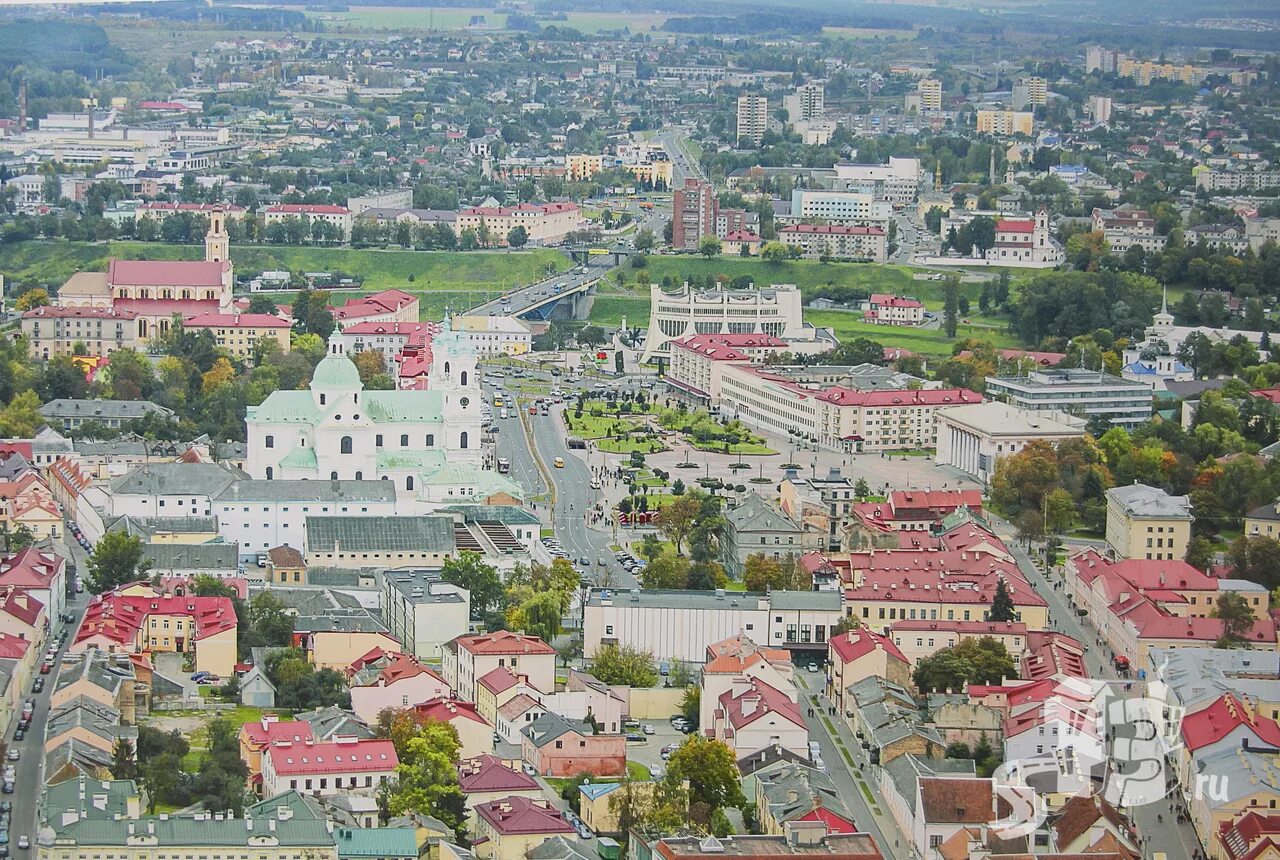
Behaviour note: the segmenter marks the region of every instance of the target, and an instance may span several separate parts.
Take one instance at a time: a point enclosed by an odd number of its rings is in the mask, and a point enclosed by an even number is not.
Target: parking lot
[[[643,720],[641,725],[651,725],[655,732],[651,735],[641,735],[646,739],[642,742],[628,742],[628,760],[640,763],[647,767],[656,778],[665,772],[665,761],[661,755],[662,748],[669,745],[678,745],[684,741],[687,736],[673,728],[669,720]]]

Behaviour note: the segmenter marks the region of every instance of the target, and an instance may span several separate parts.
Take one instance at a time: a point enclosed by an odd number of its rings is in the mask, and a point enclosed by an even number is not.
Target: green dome
[[[362,387],[358,369],[352,361],[345,355],[330,353],[316,366],[311,383],[311,388],[353,388],[358,389]]]

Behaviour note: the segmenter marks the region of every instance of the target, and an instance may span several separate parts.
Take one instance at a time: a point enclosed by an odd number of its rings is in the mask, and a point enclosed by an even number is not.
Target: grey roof
[[[183,495],[215,497],[234,481],[247,478],[243,472],[230,466],[218,464],[190,463],[154,463],[141,466],[121,477],[113,480],[110,485],[113,492],[118,495]]]
[[[609,599],[613,604],[651,608],[675,608],[716,610],[729,608],[750,609],[767,609],[768,595],[758,592],[727,592],[680,590],[634,589],[630,590],[614,589],[593,589],[588,599],[589,605],[602,606],[602,600]]]
[[[1267,521],[1280,521],[1280,501],[1273,501],[1258,507],[1250,511],[1246,514],[1246,518]]]
[[[1164,649],[1151,649],[1149,660],[1180,705],[1191,711],[1228,693],[1260,702],[1280,701],[1280,652],[1208,648],[1190,648]]]
[[[172,417],[175,413],[171,410],[149,401],[56,399],[43,404],[38,411],[44,418],[80,418],[90,420],[129,420],[140,419],[149,414],[155,414],[165,417]]]
[[[217,519],[211,516],[171,517],[137,517],[125,515],[114,520],[107,528],[108,532],[122,531],[127,534],[148,539],[158,533],[164,532],[181,533],[216,533],[218,529]]]
[[[337,632],[390,633],[384,623],[367,609],[361,608],[338,614],[333,611],[324,614],[312,616],[297,616],[294,620],[294,632]]]
[[[851,820],[852,816],[840,796],[839,790],[831,776],[811,767],[791,762],[780,762],[756,772],[758,792],[763,794],[775,820],[780,823],[803,817],[819,806]]]
[[[189,544],[164,543],[146,545],[143,554],[144,558],[151,559],[153,570],[236,570],[238,566],[238,545],[223,543]]]
[[[360,569],[329,567],[308,567],[306,574],[308,584],[314,586],[341,587],[354,587],[358,586],[362,577],[370,575],[369,571]]]
[[[742,503],[726,512],[725,516],[731,527],[738,533],[749,532],[779,532],[791,534],[799,534],[801,530],[793,521],[765,501],[756,493],[747,493]]]
[[[1140,484],[1134,484],[1118,487],[1114,487],[1106,491],[1108,498],[1115,500],[1132,516],[1192,520],[1191,505],[1188,496],[1172,496],[1162,489]]]
[[[47,738],[54,738],[77,727],[82,728],[102,738],[112,745],[120,738],[133,738],[137,736],[137,728],[120,725],[120,712],[114,708],[108,707],[80,695],[49,715],[45,728]]]
[[[114,697],[118,695],[121,687],[125,682],[136,678],[132,663],[125,660],[116,660],[114,656],[100,650],[94,649],[66,657],[58,674],[55,689],[60,691],[80,681],[84,680],[109,692]],[[71,662],[72,657],[78,658]]]
[[[972,777],[976,775],[975,762],[970,759],[931,759],[919,757],[913,754],[906,754],[897,757],[883,766],[898,792],[906,801],[911,811],[915,813],[918,792],[916,787],[920,778],[938,776]]]
[[[337,591],[307,587],[284,587],[272,585],[271,593],[281,600],[287,608],[293,610],[298,616],[319,616],[328,613],[339,613],[346,611],[362,609],[362,605],[358,599],[350,595]]]
[[[559,714],[549,712],[545,712],[522,730],[522,734],[527,737],[537,747],[541,747],[568,733],[573,732],[591,734],[591,730],[584,729],[582,725],[577,725]]]
[[[390,481],[365,481],[343,480],[318,481],[302,480],[263,480],[243,479],[229,484],[214,497],[215,501],[225,504],[250,502],[305,501],[322,503],[361,502],[395,502],[395,489]]]
[[[540,521],[533,513],[518,505],[456,505],[443,508],[442,512],[457,513],[462,515],[464,522],[498,522],[508,525],[539,525]]]
[[[597,855],[593,853],[589,855],[578,850],[575,844],[562,835],[557,834],[526,852],[525,856],[530,860],[592,860]]]
[[[443,516],[403,517],[391,518],[338,516],[334,517],[306,517],[306,544],[309,552],[333,552],[336,543],[340,552],[370,553],[387,552],[423,552],[452,553],[456,548],[452,517]]]
[[[895,702],[904,707],[914,707],[914,697],[903,687],[878,676],[870,676],[856,682],[848,687],[847,691],[854,699],[860,708],[887,701]]]
[[[58,774],[69,766],[74,768],[83,775],[93,776],[109,770],[114,765],[111,753],[70,736],[46,753],[44,773],[49,775]]]
[[[438,571],[430,571],[413,568],[397,568],[380,571],[380,575],[387,585],[399,592],[406,599],[415,604],[453,604],[465,602],[460,587],[441,580]]]
[[[295,720],[307,722],[312,728],[313,736],[318,740],[328,740],[336,736],[352,736],[364,738],[373,738],[374,734],[365,723],[358,718],[353,712],[332,706],[295,714]]]
[[[843,594],[838,591],[790,591],[779,590],[770,592],[769,599],[770,610],[804,610],[841,612],[843,605]]]

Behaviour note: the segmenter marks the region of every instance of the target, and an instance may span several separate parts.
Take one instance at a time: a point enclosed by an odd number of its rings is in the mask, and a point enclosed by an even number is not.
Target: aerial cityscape
[[[314,3],[122,0],[0,6],[0,860],[887,860],[1280,860],[1280,62],[1280,3],[1064,0],[688,0],[320,0]]]

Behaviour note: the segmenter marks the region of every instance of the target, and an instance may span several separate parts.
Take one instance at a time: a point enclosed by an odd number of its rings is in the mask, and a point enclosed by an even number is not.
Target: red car
[[[52,663],[46,662],[41,665],[40,674],[50,674],[52,667]]]

